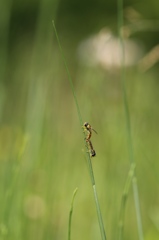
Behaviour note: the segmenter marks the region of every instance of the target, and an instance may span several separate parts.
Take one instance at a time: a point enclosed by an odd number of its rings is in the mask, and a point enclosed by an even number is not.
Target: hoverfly
[[[92,157],[96,156],[96,153],[93,147],[92,143],[90,139],[92,135],[92,129],[97,135],[97,133],[91,126],[88,122],[85,122],[83,125],[84,130],[87,130],[87,135],[85,139],[87,144],[88,150],[89,148],[90,156]]]
[[[92,129],[97,135],[97,133],[91,126],[88,122],[85,122],[83,126],[86,130],[87,130],[88,134],[86,138],[87,143],[90,139],[92,135]]]

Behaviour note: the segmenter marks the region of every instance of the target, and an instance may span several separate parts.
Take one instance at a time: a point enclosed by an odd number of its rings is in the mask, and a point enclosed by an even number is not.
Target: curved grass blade
[[[69,216],[68,232],[68,240],[71,240],[71,225],[72,221],[73,207],[75,197],[78,190],[78,188],[76,188],[73,193],[71,204]]]
[[[120,210],[119,221],[119,232],[118,239],[121,240],[123,239],[124,222],[125,213],[126,203],[128,196],[128,194],[132,180],[133,178],[135,166],[136,165],[132,164],[128,174],[124,188],[124,190],[122,195],[121,204]]]

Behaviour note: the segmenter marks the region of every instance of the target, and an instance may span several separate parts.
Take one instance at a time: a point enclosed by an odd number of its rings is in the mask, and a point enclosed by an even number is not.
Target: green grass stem
[[[134,157],[132,140],[131,127],[129,109],[127,95],[126,91],[125,80],[125,70],[124,66],[125,58],[125,53],[123,36],[122,32],[123,22],[123,0],[118,0],[118,28],[120,40],[121,52],[122,50],[121,57],[122,57],[121,62],[121,74],[122,86],[123,98],[125,114],[127,131],[127,138],[128,142],[129,154],[130,163],[131,165],[135,165],[135,161]],[[132,180],[133,191],[134,197],[135,205],[137,220],[138,232],[139,236],[139,240],[144,240],[142,225],[141,214],[140,206],[139,201],[139,197],[137,181],[136,172],[134,168],[134,172]]]
[[[119,230],[118,239],[121,240],[123,239],[124,221],[125,215],[126,202],[128,197],[128,195],[131,183],[133,178],[135,166],[136,165],[132,164],[129,171],[125,184],[124,189],[122,196],[121,203],[120,211],[119,220]]]
[[[99,201],[97,195],[97,190],[96,190],[94,174],[92,164],[91,158],[87,148],[86,146],[87,155],[87,159],[89,168],[90,178],[91,176],[91,182],[93,190],[95,201],[97,212],[98,219],[101,235],[102,240],[106,240],[106,235],[103,222],[102,216],[100,208]],[[72,80],[67,64],[63,51],[61,45],[57,32],[54,21],[52,21],[53,27],[58,44],[61,55],[66,69],[69,81],[74,98],[74,99],[76,106],[81,127],[83,124],[83,122],[79,106],[77,99],[77,97],[74,88]],[[85,139],[85,133],[83,130],[84,137]]]
[[[71,240],[71,225],[72,221],[73,207],[75,197],[78,190],[78,188],[76,188],[73,193],[71,204],[69,216],[69,220],[68,231],[68,240]]]
[[[83,124],[82,116],[80,110],[79,105],[78,103],[76,94],[74,88],[73,83],[70,72],[69,71],[65,57],[63,52],[59,38],[57,32],[54,21],[52,21],[53,27],[55,33],[59,48],[61,55],[62,58],[64,63],[65,67],[68,77],[68,78],[70,85],[73,95],[76,106],[77,111],[78,113],[78,115],[80,122],[81,127]]]

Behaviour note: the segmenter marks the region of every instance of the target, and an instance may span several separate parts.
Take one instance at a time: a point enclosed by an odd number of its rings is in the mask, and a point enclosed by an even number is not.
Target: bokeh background
[[[118,36],[118,15],[117,0],[105,1],[41,0],[23,1],[1,0],[0,5],[0,36],[0,129],[0,240],[18,240],[67,239],[68,223],[68,218],[73,191],[78,186],[78,192],[75,200],[72,227],[72,239],[100,239],[100,234],[89,174],[85,157],[83,136],[75,104],[64,65],[60,55],[52,24],[54,18],[58,33],[73,81],[83,119],[91,123],[98,135],[93,134],[92,141],[97,155],[92,161],[95,174],[99,200],[108,239],[117,239],[120,204],[125,182],[130,168],[121,78],[121,51]],[[124,2],[123,12],[124,16],[124,25],[122,29],[125,48],[125,77],[132,131],[133,148],[135,157],[144,234],[145,240],[159,240],[159,232],[159,112],[158,108],[159,98],[159,2],[155,0],[149,0],[140,1],[130,0]],[[136,218],[132,188],[130,188],[126,208],[126,213],[124,227],[124,239],[134,240],[138,238]]]

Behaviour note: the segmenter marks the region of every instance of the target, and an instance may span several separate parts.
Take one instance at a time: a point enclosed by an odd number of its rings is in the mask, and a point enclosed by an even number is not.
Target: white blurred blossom
[[[122,63],[122,50],[119,38],[115,37],[108,29],[103,29],[97,34],[81,42],[78,48],[78,56],[80,61],[85,64],[92,66],[100,65],[101,66],[105,69],[110,70],[108,69],[120,68]],[[126,67],[136,65],[143,54],[143,51],[142,46],[133,40],[128,39],[124,39],[123,43],[124,45],[124,64]]]

